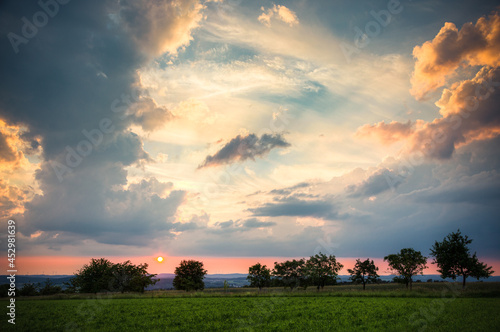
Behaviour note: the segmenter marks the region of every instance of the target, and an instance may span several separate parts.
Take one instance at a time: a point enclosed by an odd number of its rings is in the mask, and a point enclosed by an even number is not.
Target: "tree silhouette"
[[[431,254],[434,258],[433,264],[437,264],[439,268],[438,271],[443,279],[448,277],[454,280],[459,276],[462,276],[462,287],[465,289],[467,277],[482,278],[487,278],[494,273],[491,266],[488,267],[486,264],[479,261],[475,252],[472,256],[468,247],[468,245],[473,241],[467,235],[463,236],[458,228],[456,233],[450,233],[440,242],[436,241],[431,250]]]
[[[143,292],[147,286],[155,284],[159,280],[153,279],[157,274],[149,274],[147,271],[148,264],[133,265],[130,261],[115,264],[104,258],[96,259],[92,258],[90,263],[85,265],[78,271],[73,279],[71,279],[69,284],[81,293],[113,292],[118,291],[123,292],[127,291],[138,292]]]
[[[310,257],[305,264],[306,275],[311,283],[316,286],[318,291],[328,284],[335,284],[337,279],[338,273],[343,267],[342,263],[337,262],[334,255],[327,256],[321,253],[322,252]]]
[[[273,275],[277,277],[280,282],[286,287],[290,287],[292,290],[305,282],[305,269],[304,271],[305,259],[295,260],[295,259],[291,261],[286,261],[281,263],[275,262],[275,266],[272,272]]]
[[[266,265],[262,265],[259,263],[249,267],[249,274],[246,279],[250,281],[250,287],[258,287],[260,291],[264,287],[269,287],[271,282],[271,273],[270,269],[268,269]]]
[[[412,282],[413,284],[412,276],[419,274],[423,274],[423,270],[426,268],[427,258],[422,255],[422,253],[411,248],[403,248],[400,252],[396,254],[392,254],[384,257],[384,261],[388,262],[390,269],[398,273],[401,277],[406,285],[406,287],[412,289]]]
[[[203,280],[208,271],[204,270],[203,263],[198,261],[192,260],[183,260],[177,268],[176,266],[175,272],[176,276],[174,277],[173,284],[174,288],[180,290],[184,290],[188,291],[195,290],[204,290],[204,284]]]
[[[365,285],[368,283],[373,283],[379,281],[379,276],[377,273],[378,269],[375,265],[373,260],[366,259],[364,262],[359,259],[357,259],[355,265],[353,269],[348,269],[348,273],[352,275],[350,278],[353,282],[358,283],[363,283],[363,290],[365,290]]]

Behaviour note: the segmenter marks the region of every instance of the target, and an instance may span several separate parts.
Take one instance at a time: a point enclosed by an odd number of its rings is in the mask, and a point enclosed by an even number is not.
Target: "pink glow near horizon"
[[[270,268],[274,267],[274,262],[279,262],[294,259],[289,257],[245,257],[241,258],[227,257],[175,257],[160,253],[154,256],[117,257],[119,256],[105,257],[114,263],[122,262],[129,260],[134,264],[148,263],[148,272],[157,274],[162,273],[172,273],[182,260],[187,260],[192,259],[202,261],[206,270],[211,274],[247,273],[249,266],[260,263]],[[49,256],[33,256],[29,257],[16,257],[17,275],[29,274],[64,275],[73,274],[90,261],[91,257]],[[345,266],[339,273],[344,275],[347,274],[347,269],[351,268],[355,265],[356,258],[344,257],[340,257],[336,259]],[[384,275],[391,274],[387,269],[388,267],[382,258],[374,258],[375,265],[379,267],[379,274]],[[489,265],[493,266],[494,274],[496,276],[500,275],[500,260],[485,259],[484,261]],[[424,272],[424,274],[438,274],[434,264],[428,264],[428,268]],[[2,262],[0,269],[6,272],[7,268],[6,262]],[[162,256],[165,260],[161,263],[156,260],[157,256]]]

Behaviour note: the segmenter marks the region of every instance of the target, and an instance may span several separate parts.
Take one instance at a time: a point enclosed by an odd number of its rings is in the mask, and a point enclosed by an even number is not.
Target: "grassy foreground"
[[[419,289],[411,293],[372,288],[372,293],[355,291],[288,293],[284,291],[266,294],[255,292],[242,291],[228,294],[218,291],[189,294],[172,292],[148,293],[141,296],[134,294],[110,296],[103,294],[86,298],[60,299],[22,298],[16,299],[16,325],[11,327],[3,316],[0,326],[1,331],[167,331],[355,331],[363,330],[376,331],[500,331],[500,298],[496,296],[490,297],[479,289],[469,294],[456,292],[450,288],[438,290],[427,289],[428,294]],[[7,301],[1,300],[1,305],[4,309]]]

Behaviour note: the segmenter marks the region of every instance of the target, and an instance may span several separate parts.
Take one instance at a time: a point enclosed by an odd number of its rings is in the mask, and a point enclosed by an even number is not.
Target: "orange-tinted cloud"
[[[6,181],[0,178],[0,219],[14,218],[14,216],[24,213],[24,203],[28,201],[32,196],[32,191],[26,189],[22,189],[16,186],[12,186]]]
[[[400,140],[404,139],[408,137],[415,132],[415,124],[410,121],[403,123],[393,121],[387,124],[383,121],[373,125],[366,124],[358,129],[355,135],[359,137],[375,137],[379,139],[382,143],[388,145]]]
[[[12,126],[7,125],[4,121],[0,119],[0,170],[13,169],[19,168],[24,158],[23,152],[19,149],[24,143],[18,136],[20,130],[18,127]]]
[[[418,152],[430,158],[445,159],[451,157],[453,153],[459,146],[478,140],[492,139],[500,134],[500,114],[497,109],[500,104],[500,68],[483,67],[473,79],[461,81],[455,84],[449,89],[444,89],[441,98],[435,103],[440,109],[441,117],[429,122],[418,120],[414,125],[410,121],[406,123],[392,122],[387,125],[383,122],[373,125],[365,125],[357,130],[356,136],[375,136],[386,145],[399,140],[406,140],[407,148],[410,152]]]
[[[33,171],[32,166],[26,157],[23,151],[28,151],[33,152],[33,147],[22,138],[23,129],[18,126],[13,125],[9,125],[0,118],[0,213],[0,218],[11,218],[24,212],[24,204],[28,199],[32,197],[33,189],[18,182],[24,177],[24,173]],[[16,184],[11,183],[16,181]]]
[[[485,67],[479,71],[473,79],[460,82],[449,89],[444,90],[440,99],[436,103],[443,117],[426,124],[412,135],[410,142],[411,151],[420,151],[429,157],[438,158],[449,158],[457,147],[475,140],[492,138],[497,136],[500,131],[500,115],[497,108],[500,103],[500,68],[489,68]]]
[[[434,39],[414,48],[413,54],[416,59],[415,68],[411,81],[412,85],[411,94],[418,99],[423,99],[429,93],[446,84],[446,81],[460,65],[467,65],[476,66],[476,65],[496,67],[500,65],[500,23],[500,17],[498,13],[494,13],[488,17],[482,17],[477,21],[475,25],[471,22],[464,24],[460,30],[452,23],[446,22]]]
[[[273,17],[282,21],[292,26],[293,26],[299,23],[296,13],[285,6],[279,5],[274,5],[273,7],[266,10],[263,6],[261,9],[263,12],[258,18],[259,21],[267,26],[271,26],[271,20]]]

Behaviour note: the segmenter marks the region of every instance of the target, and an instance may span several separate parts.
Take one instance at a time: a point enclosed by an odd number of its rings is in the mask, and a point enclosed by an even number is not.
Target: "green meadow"
[[[463,292],[455,285],[441,283],[417,285],[411,293],[398,285],[370,285],[365,292],[354,286],[333,286],[319,292],[314,289],[287,291],[280,289],[272,289],[260,292],[253,289],[232,289],[228,292],[218,289],[192,293],[173,291],[159,291],[140,294],[63,294],[49,297],[21,298],[16,299],[16,325],[7,324],[5,317],[1,323],[2,331],[230,331],[413,331],[500,331],[500,283],[473,283]],[[8,303],[2,299],[2,308]]]

